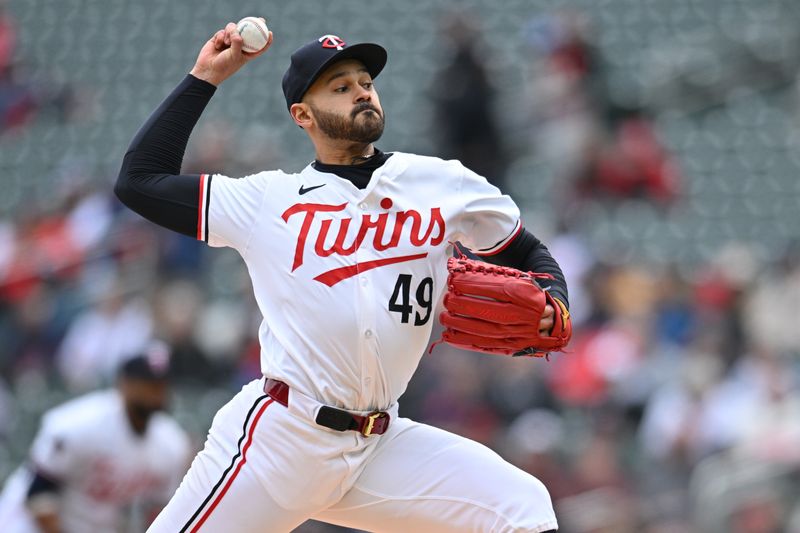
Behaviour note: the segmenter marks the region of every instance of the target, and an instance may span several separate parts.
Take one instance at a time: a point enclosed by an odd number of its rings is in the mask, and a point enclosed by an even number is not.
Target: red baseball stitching
[[[247,20],[246,24],[249,23],[253,24],[262,35],[264,37],[265,41],[269,41],[268,34],[269,33],[265,33],[263,29],[261,27],[257,22],[252,22],[251,20],[245,19],[246,20]],[[249,19],[253,19],[253,17],[249,17]],[[258,50],[254,50],[256,51],[260,50],[259,48]]]

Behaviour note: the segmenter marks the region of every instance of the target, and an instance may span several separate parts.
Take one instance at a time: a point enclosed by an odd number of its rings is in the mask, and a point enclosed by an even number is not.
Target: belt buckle
[[[371,436],[374,426],[375,422],[378,418],[384,418],[388,416],[387,413],[377,411],[372,413],[367,416],[368,420],[366,427],[360,432],[366,437]]]

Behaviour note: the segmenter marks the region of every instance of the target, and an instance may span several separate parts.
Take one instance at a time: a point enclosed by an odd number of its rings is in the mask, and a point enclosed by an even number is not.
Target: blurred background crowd
[[[175,347],[174,414],[201,446],[213,413],[244,383],[259,375],[258,314],[244,266],[234,252],[213,249],[156,227],[121,207],[111,190],[126,147],[139,125],[189,70],[202,43],[217,28],[244,15],[264,15],[275,34],[275,46],[220,88],[191,140],[184,169],[238,176],[265,169],[301,170],[313,157],[310,146],[286,116],[279,81],[292,50],[317,34],[337,33],[347,41],[376,40],[389,48],[389,64],[377,84],[387,116],[387,131],[378,148],[458,158],[518,200],[526,227],[547,243],[567,274],[575,332],[569,352],[543,360],[494,358],[438,346],[423,362],[401,402],[401,413],[483,442],[548,485],[564,532],[704,532],[769,533],[800,531],[800,81],[800,4],[793,0],[505,0],[502,5],[483,1],[327,2],[232,1],[216,3],[104,0],[4,0],[0,10],[0,481],[25,457],[43,410],[65,399],[112,382],[116,365],[156,336]],[[338,528],[308,522],[297,531],[334,531]]]

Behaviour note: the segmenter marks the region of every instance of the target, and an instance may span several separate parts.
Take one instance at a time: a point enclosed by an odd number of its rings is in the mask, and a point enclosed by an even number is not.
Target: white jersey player
[[[450,242],[459,240],[492,261],[554,275],[551,292],[566,305],[566,285],[558,265],[538,239],[522,228],[515,202],[458,162],[397,152],[384,154],[373,145],[383,131],[384,115],[373,81],[386,63],[386,50],[373,43],[350,45],[335,35],[321,36],[294,52],[282,88],[292,118],[311,137],[317,160],[297,174],[271,170],[240,179],[216,175],[182,175],[179,167],[191,131],[218,85],[248,61],[264,53],[273,39],[257,54],[244,54],[234,24],[228,24],[205,44],[192,71],[142,127],[125,156],[115,191],[125,204],[156,223],[209,243],[236,249],[247,265],[263,321],[259,332],[263,378],[248,384],[215,417],[204,450],[197,456],[175,496],[152,525],[151,532],[286,532],[310,518],[364,530],[407,532],[515,531],[542,532],[558,528],[548,492],[538,480],[509,464],[484,445],[398,416],[398,402],[426,347],[431,332],[434,310],[445,289]],[[552,306],[540,324],[542,331],[553,326]]]
[[[190,460],[190,445],[188,436],[170,416],[160,411],[164,406],[167,391],[164,371],[160,362],[152,362],[152,357],[138,356],[126,362],[121,369],[117,388],[92,392],[49,410],[43,417],[27,463],[16,470],[7,481],[0,497],[0,529],[6,533],[107,533],[124,531],[133,526],[129,512],[133,504],[140,505],[139,512],[158,510],[172,495]],[[132,517],[147,522],[147,517]],[[148,524],[139,523],[139,530]]]

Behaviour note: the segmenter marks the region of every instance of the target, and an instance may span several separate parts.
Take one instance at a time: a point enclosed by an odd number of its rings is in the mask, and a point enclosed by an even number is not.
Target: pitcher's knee
[[[557,529],[557,522],[549,493],[542,482],[531,476],[524,485],[515,489],[509,496],[509,507],[503,515],[506,519],[506,525],[496,530],[505,533],[542,533]]]

